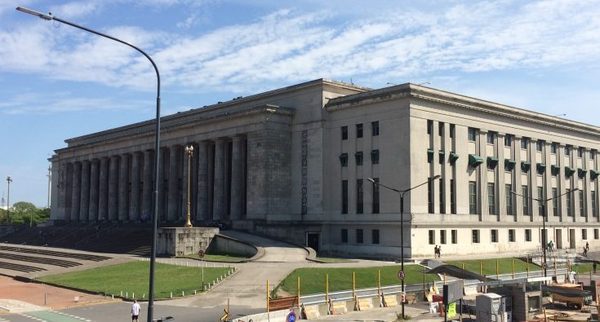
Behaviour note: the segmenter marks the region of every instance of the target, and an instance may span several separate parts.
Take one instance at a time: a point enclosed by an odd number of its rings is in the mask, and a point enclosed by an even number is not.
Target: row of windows
[[[372,136],[379,136],[379,123],[378,121],[374,121],[372,122],[371,123],[371,132]],[[362,138],[363,136],[363,125],[364,124],[360,123],[355,125],[356,133],[356,138]],[[348,126],[342,126],[341,129],[341,134],[342,140],[347,140],[348,138]]]
[[[374,244],[380,244],[380,233],[378,229],[374,229],[372,230],[371,231],[371,243]],[[364,234],[363,229],[356,229],[355,232],[355,243],[360,244],[364,243]],[[348,243],[348,229],[341,229],[341,242],[344,243]]]
[[[364,209],[363,196],[364,192],[363,185],[363,179],[356,179],[356,213],[360,214],[364,213]],[[342,180],[342,203],[341,214],[348,214],[348,207],[349,203],[348,196],[348,180]],[[380,209],[379,204],[379,187],[377,184],[373,184],[372,195],[372,206],[371,213],[375,214],[379,213]],[[375,183],[379,183],[379,178],[372,178]]]
[[[521,186],[520,194],[514,191],[512,184],[505,184],[506,211],[508,215],[515,215],[514,199],[516,196],[523,198],[523,215],[531,215],[530,207],[530,202],[537,201],[538,213],[542,216],[545,212],[544,208],[545,192],[543,187],[537,187],[537,191],[539,198],[529,198],[529,186],[525,185]],[[474,181],[469,181],[469,210],[470,214],[478,214],[478,200],[477,183]],[[496,203],[496,188],[495,183],[488,183],[487,187],[488,201],[488,211],[490,215],[498,215],[498,210]],[[553,214],[556,216],[561,216],[561,208],[559,207],[560,199],[558,192],[558,188],[552,187],[552,198],[547,201],[552,201]],[[568,216],[574,216],[574,209],[573,194],[571,189],[567,189],[565,196]],[[591,191],[590,197],[592,216],[597,217],[598,213],[596,198],[597,196],[596,191]],[[579,190],[579,212],[580,216],[585,217],[585,198],[584,191]]]
[[[478,134],[478,129],[469,127],[468,130],[468,137],[469,141],[476,141]],[[487,134],[487,144],[495,144],[498,133],[490,131]],[[504,145],[508,147],[512,146],[515,136],[507,133],[504,137]],[[523,137],[521,140],[521,149],[528,149],[531,138]],[[542,151],[546,141],[540,140],[536,140],[536,150],[540,152]],[[559,143],[554,142],[550,145],[552,154],[556,154],[558,149]],[[570,156],[573,146],[569,145],[565,145],[565,155]],[[586,148],[580,147],[577,149],[578,153],[578,157],[582,158]],[[591,149],[590,159],[595,159],[597,152],[595,149]]]
[[[444,129],[445,125],[443,122],[439,122],[438,125],[438,135],[443,137],[444,133]],[[430,135],[433,133],[433,122],[432,120],[428,120],[427,125],[427,134]],[[449,128],[449,137],[454,139],[455,135],[455,125],[450,123]]]
[[[377,149],[373,149],[375,150],[371,150],[370,157],[371,155],[371,164],[379,164],[379,150]],[[355,152],[355,162],[357,166],[359,166],[363,165],[363,152],[361,151],[357,151],[359,152]],[[341,153],[339,157],[340,161],[342,167],[347,167],[348,165],[348,153]]]
[[[471,232],[471,239],[472,243],[481,243],[480,229],[472,229]],[[499,236],[498,229],[490,229],[490,241],[493,243],[499,243]],[[428,230],[428,240],[430,245],[434,245],[437,244],[435,230]],[[516,242],[517,238],[515,229],[508,229],[508,242]],[[532,242],[532,233],[531,229],[525,229],[523,239],[527,242]],[[446,230],[440,230],[440,244],[447,244],[446,234]],[[451,230],[451,244],[457,244],[457,230]],[[583,228],[581,231],[581,237],[583,240],[587,240],[587,229]],[[594,239],[598,240],[600,237],[599,229],[593,229]]]

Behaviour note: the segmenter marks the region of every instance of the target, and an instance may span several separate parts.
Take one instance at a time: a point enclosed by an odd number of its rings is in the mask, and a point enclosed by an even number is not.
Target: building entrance
[[[308,232],[307,235],[306,240],[306,244],[307,246],[313,248],[317,253],[319,250],[319,246],[320,242],[319,241],[320,233],[316,232]]]

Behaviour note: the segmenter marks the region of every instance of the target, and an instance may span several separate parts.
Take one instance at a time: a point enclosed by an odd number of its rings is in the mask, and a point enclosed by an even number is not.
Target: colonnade
[[[159,220],[163,223],[175,223],[184,221],[186,217],[187,191],[188,174],[191,176],[191,216],[193,222],[202,223],[243,219],[246,213],[247,151],[247,136],[234,136],[162,147],[159,174]],[[98,156],[91,159],[58,161],[60,180],[58,184],[58,206],[64,210],[64,220],[72,222],[149,222],[152,216],[154,207],[154,172],[155,150],[144,150]],[[194,148],[189,174],[188,172],[188,157],[183,150],[191,144]]]

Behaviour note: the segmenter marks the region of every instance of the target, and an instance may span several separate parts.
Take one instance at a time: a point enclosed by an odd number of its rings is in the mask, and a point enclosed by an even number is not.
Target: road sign
[[[405,275],[404,271],[400,270],[399,272],[398,270],[397,277],[401,280],[403,280],[405,276]]]

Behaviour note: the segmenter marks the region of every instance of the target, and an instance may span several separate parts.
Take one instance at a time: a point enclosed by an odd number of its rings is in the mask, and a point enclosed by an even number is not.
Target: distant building
[[[368,177],[393,188],[404,189],[421,183],[438,174],[441,178],[412,191],[405,201],[405,256],[433,256],[434,245],[442,245],[442,255],[538,250],[541,246],[542,204],[533,199],[547,200],[547,235],[556,248],[582,248],[587,241],[593,247],[600,246],[598,199],[600,128],[590,125],[414,84],[405,84],[374,90],[326,80],[316,80],[163,117],[160,178],[160,224],[179,225],[184,222],[187,196],[187,159],[183,151],[186,145],[194,145],[192,172],[192,218],[196,225],[219,221],[235,228],[276,237],[329,252],[363,255],[399,256],[400,252],[399,195],[391,191],[374,187]],[[153,207],[154,121],[146,121],[66,140],[68,147],[57,150],[52,159],[52,219],[75,223],[113,222],[127,224],[149,221]]]

